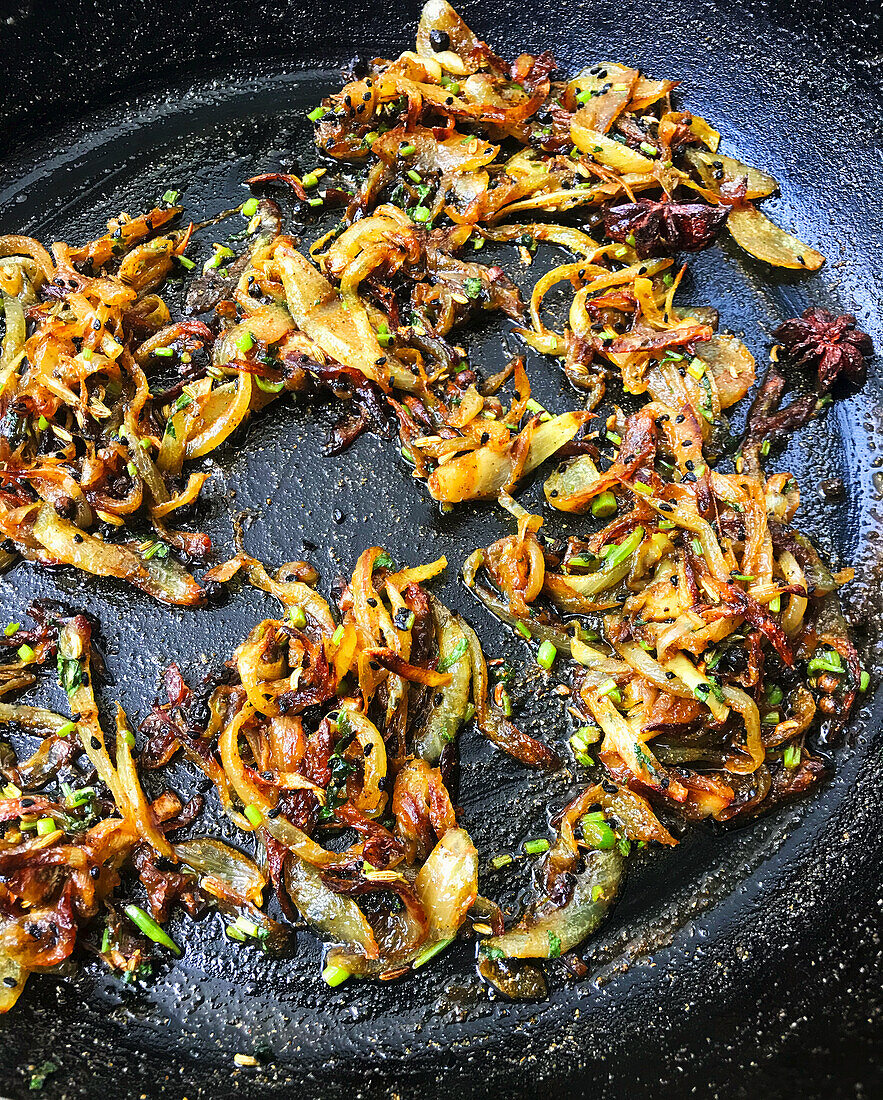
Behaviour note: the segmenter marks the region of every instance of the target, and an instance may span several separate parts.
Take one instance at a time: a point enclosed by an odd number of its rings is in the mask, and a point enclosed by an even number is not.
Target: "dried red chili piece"
[[[864,381],[868,358],[874,353],[870,335],[857,328],[857,319],[851,314],[836,315],[825,309],[812,307],[805,310],[801,318],[794,318],[784,321],[774,332],[774,338],[782,345],[781,361],[798,368],[817,368],[820,391],[824,393],[832,386],[837,377],[843,374],[853,383],[860,384]]]
[[[610,208],[605,215],[605,235],[614,241],[632,244],[640,258],[680,251],[697,251],[708,247],[723,229],[730,207],[695,203],[660,202],[643,198],[635,202]]]

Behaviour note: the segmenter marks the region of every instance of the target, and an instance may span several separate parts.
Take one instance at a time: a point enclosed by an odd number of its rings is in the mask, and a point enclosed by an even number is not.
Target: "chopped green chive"
[[[351,972],[344,966],[336,964],[329,964],[323,970],[321,976],[328,986],[333,988],[342,984],[351,976]]]
[[[530,629],[520,620],[514,624],[517,632],[526,640],[530,640],[532,636]]]
[[[461,638],[448,656],[441,659],[438,663],[438,671],[443,672],[456,665],[468,650],[468,643],[466,638]]]
[[[254,339],[251,333],[247,331],[245,331],[237,337],[235,342],[238,349],[243,352],[247,352],[254,347]]]
[[[40,415],[37,422],[38,427],[41,431],[45,431],[49,426],[49,422],[44,415]]]
[[[56,737],[65,738],[75,731],[77,727],[76,722],[72,721],[69,721],[56,730]]]
[[[501,688],[500,692],[499,692],[502,709],[505,716],[510,717],[512,716],[513,710],[511,699],[508,692],[505,688]]]
[[[422,223],[429,221],[432,212],[426,207],[422,205],[417,205],[411,212],[411,217],[415,222]]]
[[[16,633],[20,628],[21,623],[15,622],[9,622],[4,628],[4,635],[9,637]]]
[[[284,387],[284,381],[272,382],[255,374],[254,379],[255,383],[260,390],[269,394],[278,394]]]
[[[657,157],[659,154],[659,150],[655,147],[646,142],[641,142],[639,146],[640,150],[647,156],[653,158]]]
[[[666,287],[670,288],[674,283],[674,279],[672,275],[667,272],[663,277],[663,282]]]
[[[584,838],[590,847],[597,849],[612,849],[616,842],[616,836],[613,830],[607,823],[602,813],[593,813],[583,816],[582,821],[582,829]]]
[[[408,178],[412,180],[412,182],[419,184],[422,183],[422,178],[420,174],[415,170],[411,169],[407,173]]]
[[[644,535],[644,528],[639,526],[621,543],[612,550],[607,557],[607,566],[612,568],[622,563],[636,551],[642,542]]]
[[[557,650],[554,644],[550,640],[546,639],[542,643],[539,648],[537,655],[537,664],[546,670],[550,670],[557,656]]]
[[[255,197],[251,197],[242,205],[241,212],[243,216],[250,218],[255,215],[258,209],[258,199]]]
[[[778,614],[781,610],[781,595],[776,595],[770,602],[768,606],[770,611]]]
[[[592,725],[583,725],[576,731],[576,735],[580,738],[583,744],[586,745],[597,743],[602,737],[602,732],[599,727]]]
[[[605,491],[595,498],[591,506],[592,515],[597,518],[606,518],[614,514],[617,509],[617,502],[613,493],[609,491]]]
[[[338,646],[342,640],[344,635],[344,627],[342,623],[335,629],[331,640],[333,645]]]
[[[36,829],[38,835],[45,836],[55,832],[57,827],[53,818],[49,817],[37,820]]]
[[[131,749],[134,749],[135,745],[135,738],[133,732],[127,728],[122,733],[124,743]]]
[[[404,158],[412,156],[416,151],[416,146],[412,144],[408,143],[399,147],[398,153],[400,157]]]
[[[178,956],[181,956],[181,949],[168,935],[165,931],[151,916],[138,906],[131,904],[125,907],[124,911],[126,915],[141,932],[154,942],[164,946]]]
[[[445,950],[454,941],[454,937],[439,941],[423,949],[415,958],[412,965],[414,969],[421,967],[431,959]]]
[[[844,670],[840,654],[833,650],[828,650],[817,657],[813,657],[807,664],[808,673],[812,674],[818,672],[830,672],[843,675]]]
[[[299,606],[295,606],[288,609],[288,618],[292,625],[298,629],[301,629],[306,626],[306,615],[303,608]]]
[[[550,842],[546,838],[530,839],[524,843],[524,849],[527,854],[532,855],[542,854],[549,850],[550,846]]]
[[[635,481],[632,485],[633,491],[646,496],[653,495],[654,491],[653,487],[641,481]]]
[[[328,109],[321,106],[319,106],[307,114],[308,119],[313,122],[316,122],[320,120],[328,113]]]
[[[768,456],[770,449],[770,440],[763,440],[760,450],[761,456]]]
[[[317,186],[320,178],[313,172],[309,172],[301,178],[301,183],[305,189],[310,189]]]
[[[17,653],[20,660],[26,663],[34,660],[36,655],[34,649],[30,646],[25,644],[18,648]]]
[[[795,745],[789,745],[786,749],[783,756],[783,760],[784,766],[791,771],[799,765],[801,756],[801,749]]]
[[[244,809],[245,816],[252,825],[257,828],[263,824],[263,816],[259,808],[253,804],[249,804]]]
[[[324,201],[323,198],[317,196],[307,200],[309,205],[314,208],[322,206]]]
[[[870,683],[870,675],[868,671],[862,670],[860,677],[859,690],[863,693],[867,691]]]
[[[162,197],[162,202],[163,202],[169,205],[174,205],[178,200],[180,193],[179,191],[170,189],[165,192]]]
[[[154,349],[152,353],[154,356],[163,357],[173,357],[176,353],[175,349],[171,347],[160,347]]]
[[[178,263],[187,270],[192,270],[196,266],[194,261],[185,256],[181,255],[176,257]]]
[[[513,855],[506,853],[500,853],[490,859],[489,864],[492,869],[499,869],[512,863],[513,861]]]
[[[741,574],[743,573],[732,572],[730,575],[732,579],[745,582],[752,582],[756,581],[757,577],[753,575]]]

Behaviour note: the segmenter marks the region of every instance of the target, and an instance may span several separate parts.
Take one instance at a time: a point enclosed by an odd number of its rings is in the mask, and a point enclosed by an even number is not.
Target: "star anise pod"
[[[868,359],[873,353],[873,345],[869,335],[857,328],[857,319],[851,314],[836,315],[825,309],[812,307],[804,311],[802,317],[785,320],[772,334],[782,347],[780,359],[789,365],[803,369],[817,367],[819,390],[823,393],[830,389],[837,377],[843,374],[853,383],[860,384],[864,381]]]
[[[605,217],[605,235],[614,241],[632,244],[640,258],[680,251],[698,251],[710,245],[721,231],[727,219],[730,207],[726,205],[662,202],[642,198],[635,202],[610,208]]]

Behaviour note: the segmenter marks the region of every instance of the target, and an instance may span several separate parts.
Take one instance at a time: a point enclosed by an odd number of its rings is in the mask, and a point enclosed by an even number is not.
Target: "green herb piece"
[[[770,602],[768,606],[770,611],[778,614],[781,610],[781,595],[776,595]]]
[[[20,628],[21,623],[15,622],[9,622],[4,628],[4,635],[9,637],[15,634]]]
[[[254,379],[255,383],[261,391],[270,394],[278,394],[284,387],[284,381],[272,382],[258,375],[254,375]]]
[[[192,270],[196,266],[194,261],[183,255],[180,255],[175,257],[179,264],[187,270]]]
[[[444,672],[459,662],[468,649],[468,643],[466,638],[461,638],[457,643],[449,655],[438,662],[438,672]]]
[[[169,205],[174,205],[177,201],[180,195],[179,191],[169,189],[163,195],[161,201]]]
[[[513,863],[513,858],[511,854],[505,853],[500,853],[490,859],[489,863],[490,867],[496,870]]]
[[[498,960],[504,958],[504,951],[500,948],[490,944],[482,943],[480,950],[489,960]]]
[[[333,988],[342,984],[352,975],[346,967],[336,964],[329,964],[323,970],[321,976],[328,986]]]
[[[468,277],[464,283],[464,290],[468,297],[474,299],[478,298],[482,291],[483,284],[481,279],[477,277]]]
[[[414,969],[418,969],[424,965],[437,955],[444,951],[454,941],[453,937],[448,939],[439,941],[423,949],[415,958],[412,965]]]
[[[303,608],[299,606],[295,606],[288,609],[288,617],[293,626],[299,629],[303,629],[306,625],[306,615]]]
[[[49,422],[45,416],[41,414],[38,419],[37,424],[39,430],[44,431],[49,427]]]
[[[529,640],[533,637],[531,632],[524,622],[519,620],[514,625],[517,632],[526,640]]]
[[[391,569],[395,568],[395,562],[387,552],[383,551],[375,558],[372,569],[372,572],[382,568]]]
[[[58,738],[65,738],[77,729],[77,725],[75,721],[70,721],[59,727],[55,734]]]
[[[606,518],[614,514],[617,510],[617,502],[613,493],[609,491],[605,491],[595,498],[591,507],[592,515],[597,518]]]
[[[659,150],[655,147],[646,142],[641,141],[639,148],[647,157],[656,158],[659,154]]]
[[[328,113],[328,109],[321,106],[319,106],[307,114],[308,119],[313,122],[317,122],[323,118]]]
[[[324,201],[322,197],[316,197],[308,198],[308,205],[314,208],[322,206]]]
[[[399,147],[398,153],[399,157],[404,158],[412,156],[416,151],[416,146],[412,144],[408,143]]]
[[[259,808],[255,804],[250,804],[244,807],[244,813],[247,819],[255,828],[260,827],[263,823],[263,816]]]
[[[607,566],[612,568],[620,564],[630,557],[639,547],[644,537],[644,528],[639,526],[610,553],[607,558]]]
[[[537,664],[546,670],[550,670],[557,656],[557,650],[554,644],[550,640],[546,639],[542,643],[539,648],[537,655]]]
[[[613,829],[608,825],[602,814],[587,814],[581,820],[583,836],[589,846],[595,849],[607,850],[613,848],[616,842],[616,836]]]
[[[340,624],[335,630],[332,636],[332,644],[338,647],[343,638],[345,629],[343,624]]]
[[[560,937],[556,934],[550,931],[548,932],[549,954],[549,958],[559,958],[562,952],[562,945]]]
[[[54,819],[50,817],[38,819],[36,826],[36,831],[39,836],[45,836],[55,832],[57,827]]]
[[[428,222],[432,212],[426,207],[422,205],[414,207],[410,215],[415,222],[422,223]]]
[[[153,941],[165,947],[177,956],[181,956],[181,949],[168,935],[162,927],[146,912],[141,908],[133,904],[125,906],[124,912],[133,924],[145,935]]]
[[[251,197],[242,205],[241,212],[244,217],[251,218],[257,213],[259,203],[257,197]]]
[[[36,655],[34,650],[30,645],[24,644],[18,648],[17,653],[20,660],[25,663],[33,661]]]
[[[745,582],[753,582],[757,580],[756,576],[743,574],[742,573],[732,572],[730,575],[732,579]]]
[[[508,692],[505,688],[502,688],[499,693],[503,712],[506,717],[511,717],[513,710],[511,699]]]
[[[863,693],[867,691],[870,683],[870,674],[867,670],[862,670],[860,675],[859,690]]]
[[[313,172],[309,172],[301,178],[301,183],[305,189],[310,189],[317,186],[320,178]]]
[[[792,770],[799,766],[801,755],[801,748],[795,745],[789,745],[785,750],[783,757],[783,763],[786,769]]]
[[[781,687],[775,684],[771,684],[766,687],[765,692],[766,699],[769,704],[774,707],[779,705],[783,701],[784,695]]]
[[[29,1083],[29,1090],[33,1091],[37,1091],[42,1089],[48,1076],[58,1071],[58,1065],[50,1060],[46,1060],[31,1075]]]
[[[247,331],[245,331],[238,336],[235,342],[238,349],[243,352],[247,352],[254,347],[254,339],[251,333]]]
[[[539,838],[529,840],[524,843],[524,849],[527,854],[532,855],[542,854],[548,851],[551,845],[547,839],[543,838]]]

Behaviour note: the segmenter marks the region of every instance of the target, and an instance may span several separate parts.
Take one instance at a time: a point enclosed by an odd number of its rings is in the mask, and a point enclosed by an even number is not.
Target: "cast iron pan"
[[[838,753],[834,778],[801,803],[739,830],[694,829],[680,847],[633,870],[618,908],[587,952],[594,978],[577,985],[555,980],[548,1003],[517,1006],[492,997],[476,976],[465,945],[405,982],[326,989],[318,980],[318,948],[311,934],[300,933],[294,959],[274,962],[224,941],[217,916],[173,926],[186,955],[147,986],[124,987],[92,963],[62,979],[33,979],[15,1011],[0,1023],[0,1095],[27,1096],[32,1069],[49,1059],[58,1067],[42,1088],[47,1097],[148,1097],[486,1095],[505,1088],[519,1095],[658,1096],[868,1096],[881,1095],[879,906],[883,827],[880,708],[868,699]],[[85,239],[121,208],[135,213],[171,187],[184,191],[188,214],[197,220],[243,201],[242,179],[258,172],[314,163],[305,112],[339,82],[338,66],[354,54],[394,56],[413,41],[418,3],[192,0],[188,4],[69,0],[12,7],[0,30],[6,156],[0,175],[0,231],[33,233],[44,241]],[[694,258],[687,293],[692,301],[712,303],[763,363],[771,327],[813,302],[853,311],[883,349],[878,307],[883,230],[878,190],[882,101],[875,79],[881,40],[878,4],[679,0],[502,0],[461,5],[468,22],[505,57],[552,47],[565,68],[610,57],[683,81],[682,100],[724,132],[727,150],[775,173],[783,185],[773,215],[831,258],[818,277],[776,276],[724,244]],[[498,629],[458,584],[455,570],[469,551],[503,534],[505,521],[490,507],[440,516],[388,445],[367,435],[340,459],[322,458],[331,413],[304,403],[273,406],[216,458],[196,523],[212,535],[220,558],[232,549],[232,515],[248,512],[247,547],[270,564],[305,556],[317,563],[326,586],[368,545],[381,542],[402,562],[448,555],[451,575],[436,591],[479,627],[491,653],[524,658],[518,642]],[[260,593],[242,590],[220,609],[175,612],[117,584],[21,566],[0,581],[0,616],[15,617],[37,596],[88,609],[100,619],[109,675],[102,695],[143,716],[170,658],[193,676],[222,661],[270,604]],[[802,524],[831,559],[858,567],[846,599],[868,667],[879,667],[881,418],[883,382],[878,368],[865,388],[801,434],[779,461],[803,486]],[[545,784],[468,736],[464,741],[460,803],[485,856],[544,830]],[[551,408],[571,407],[554,367],[538,357],[530,366],[538,397]],[[568,732],[562,712],[547,701],[518,715],[562,744]],[[501,327],[470,333],[471,354],[489,371],[502,359]],[[820,479],[840,475],[847,485],[847,504],[823,505],[815,489]],[[527,286],[537,275],[518,271],[511,251],[499,255]],[[236,1069],[233,1054],[254,1054],[258,1068]],[[564,774],[551,787],[562,798],[571,782]],[[174,780],[182,791],[194,782],[183,770]],[[236,227],[203,234],[203,245]]]

